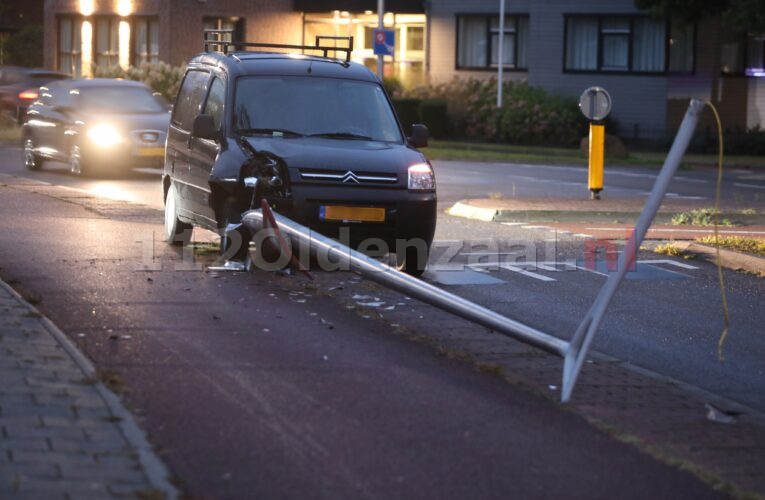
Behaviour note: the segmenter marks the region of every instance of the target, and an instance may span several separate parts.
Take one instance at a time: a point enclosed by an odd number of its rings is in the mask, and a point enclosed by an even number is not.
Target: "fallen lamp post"
[[[687,149],[697,125],[704,102],[694,99],[690,104],[683,121],[638,221],[618,259],[617,271],[610,274],[570,341],[565,340],[536,329],[406,274],[310,229],[280,214],[272,214],[278,228],[294,245],[309,247],[311,256],[315,257],[321,252],[339,264],[381,284],[424,302],[527,344],[564,358],[561,398],[562,403],[569,401],[583,364],[605,313],[618,287],[623,280],[627,271],[636,262],[637,252],[654,218]],[[246,211],[242,217],[243,224],[254,234],[271,227],[270,218],[262,209]]]

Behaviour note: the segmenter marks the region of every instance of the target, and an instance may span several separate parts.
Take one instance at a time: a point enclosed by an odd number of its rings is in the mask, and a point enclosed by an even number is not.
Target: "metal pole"
[[[384,0],[378,0],[378,29],[383,31],[384,27]],[[377,57],[377,74],[379,79],[382,80],[384,71],[384,56],[380,54]]]
[[[637,251],[641,244],[647,231],[655,216],[692,138],[702,111],[705,105],[702,101],[693,99],[685,116],[671,149],[657,178],[653,189],[631,235],[619,257],[617,271],[610,275],[593,304],[572,338],[564,362],[562,401],[565,402],[569,400],[582,365],[602,319],[616,291],[627,271],[636,261]]]
[[[502,108],[503,90],[503,71],[504,67],[503,60],[505,17],[505,0],[500,0],[499,29],[498,52],[497,96],[497,108]]]
[[[354,270],[375,281],[451,313],[482,325],[495,331],[514,338],[551,353],[563,357],[568,348],[568,342],[503,316],[495,312],[408,275],[344,245],[332,239],[317,233],[281,215],[273,213],[280,230],[289,237],[293,244],[309,248],[314,256],[321,252],[344,268]],[[243,214],[243,223],[255,234],[264,228],[264,217],[261,210],[251,210]]]

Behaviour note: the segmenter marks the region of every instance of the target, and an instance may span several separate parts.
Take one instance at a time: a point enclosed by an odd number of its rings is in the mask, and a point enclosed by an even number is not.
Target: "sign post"
[[[498,51],[497,99],[497,108],[502,108],[503,92],[504,46],[505,13],[505,0],[500,0],[499,32]]]
[[[375,31],[384,31],[384,0],[378,0],[378,30]],[[384,57],[382,54],[378,54],[376,50],[374,52],[377,56],[377,73],[378,77],[382,82],[384,70]],[[377,46],[377,32],[374,33],[375,41],[375,49]]]
[[[610,114],[612,103],[611,98],[608,92],[600,87],[591,87],[584,91],[580,99],[580,109],[584,116],[590,121],[589,134],[589,155],[588,186],[593,200],[599,200],[603,185],[604,162],[605,128],[603,121]]]

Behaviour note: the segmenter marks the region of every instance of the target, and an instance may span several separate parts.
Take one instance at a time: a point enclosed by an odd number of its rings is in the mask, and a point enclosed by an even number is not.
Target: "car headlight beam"
[[[435,190],[435,177],[431,166],[427,163],[419,163],[409,167],[408,172],[408,189],[414,191],[431,191]]]
[[[109,147],[121,143],[123,139],[119,132],[112,126],[107,124],[100,124],[88,129],[86,136],[90,139],[97,145],[103,147]]]

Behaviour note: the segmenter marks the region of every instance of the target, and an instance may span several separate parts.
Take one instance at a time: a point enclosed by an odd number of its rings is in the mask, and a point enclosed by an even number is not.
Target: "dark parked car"
[[[29,105],[38,99],[40,87],[50,82],[58,80],[69,79],[69,75],[42,69],[15,67],[0,67],[0,109],[12,113],[20,123]]]
[[[264,198],[280,213],[329,236],[339,237],[341,227],[350,227],[350,242],[354,247],[369,237],[381,240],[393,254],[398,240],[419,239],[420,251],[413,246],[396,254],[399,268],[416,275],[424,271],[437,220],[435,175],[426,157],[414,147],[427,145],[427,128],[415,124],[412,138],[406,138],[390,101],[378,78],[362,65],[339,59],[290,53],[236,51],[228,54],[207,52],[194,57],[189,64],[174,108],[168,138],[163,182],[166,201],[166,241],[182,244],[182,234],[193,224],[216,231],[240,223],[241,215],[257,200]],[[268,48],[266,44],[249,44],[245,48]],[[258,180],[254,193],[252,179]]]
[[[154,95],[148,87],[138,82],[108,79],[60,80],[40,88],[40,98],[31,105],[24,119],[22,133],[25,165],[30,169],[39,169],[45,159],[67,162],[73,174],[113,173],[133,167],[162,166],[164,161],[164,147],[169,121],[169,106],[161,97]]]

